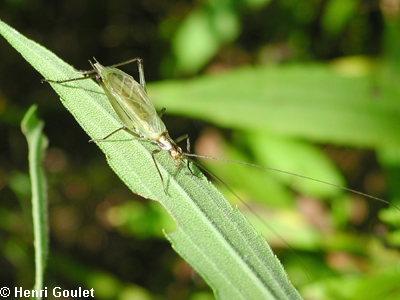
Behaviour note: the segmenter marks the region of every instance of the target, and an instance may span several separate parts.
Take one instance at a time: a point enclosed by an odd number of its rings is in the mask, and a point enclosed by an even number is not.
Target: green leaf
[[[205,120],[226,128],[253,131],[264,131],[282,136],[305,138],[312,141],[359,147],[400,147],[400,121],[399,86],[389,82],[384,85],[374,85],[369,73],[355,77],[347,75],[344,71],[320,64],[299,64],[274,67],[244,67],[228,72],[201,77],[185,81],[183,86],[182,81],[164,81],[148,86],[154,103],[161,102],[170,112]]]
[[[357,12],[357,6],[359,3],[359,1],[353,0],[331,0],[327,2],[322,19],[322,27],[325,32],[329,35],[338,35],[342,31],[344,27],[351,19]]]
[[[21,127],[22,131],[25,135],[28,142],[29,154],[29,169],[31,182],[32,200],[32,209],[34,236],[35,258],[35,283],[34,290],[43,290],[43,281],[48,251],[48,232],[47,195],[47,187],[46,178],[43,170],[41,166],[43,156],[49,142],[42,132],[44,124],[36,115],[37,105],[32,105],[25,115],[21,123]],[[42,299],[38,295],[35,299]]]
[[[230,2],[221,2],[216,5],[206,4],[202,7],[196,9],[191,12],[182,23],[175,34],[172,44],[177,63],[176,67],[178,72],[189,74],[193,74],[202,68],[217,52],[223,44],[233,40],[237,37],[240,31],[240,26],[238,18],[238,13],[234,11]]]
[[[157,158],[158,165],[166,184],[168,195],[164,193],[163,188],[150,154],[157,147],[149,142],[133,138],[122,130],[105,141],[98,143],[111,167],[132,191],[145,197],[159,201],[169,212],[176,222],[177,228],[175,232],[166,234],[174,249],[191,264],[210,285],[219,299],[300,299],[299,295],[289,281],[285,272],[263,237],[258,234],[238,210],[234,210],[218,191],[198,170],[194,168],[196,176],[192,176],[185,167],[176,170],[167,153],[158,153]],[[62,84],[52,84],[53,89],[60,95],[62,103],[74,116],[91,138],[101,138],[121,126],[101,88],[90,79]],[[0,32],[9,42],[32,66],[46,78],[56,80],[71,78],[78,76],[72,67],[67,64],[43,47],[23,36],[5,24],[0,22]]]
[[[335,168],[332,162],[316,147],[306,142],[280,137],[276,135],[263,134],[260,132],[248,134],[248,142],[256,158],[260,165],[265,165],[280,170],[290,170],[295,173],[314,178],[322,178],[327,182],[341,186],[345,185],[343,178],[340,177],[339,173]],[[312,195],[321,199],[335,195],[340,194],[340,190],[320,183],[275,172],[270,175],[278,178],[283,183],[292,185],[292,188],[301,193],[307,195]]]

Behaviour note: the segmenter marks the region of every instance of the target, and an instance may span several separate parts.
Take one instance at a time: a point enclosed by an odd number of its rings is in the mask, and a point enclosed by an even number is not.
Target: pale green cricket
[[[58,84],[91,78],[95,79],[103,89],[113,108],[122,122],[123,126],[115,130],[103,138],[90,140],[93,141],[100,141],[108,138],[115,133],[121,130],[125,130],[135,137],[145,139],[157,145],[159,149],[152,151],[151,156],[161,179],[164,191],[167,195],[163,178],[159,169],[154,155],[163,150],[168,152],[175,165],[176,169],[180,167],[184,158],[186,158],[189,170],[193,175],[188,162],[191,161],[219,181],[242,202],[247,206],[245,202],[229,188],[230,187],[214,174],[189,158],[192,157],[204,158],[245,165],[266,170],[270,170],[310,180],[331,186],[391,205],[400,210],[397,206],[387,201],[377,197],[342,186],[334,184],[321,180],[286,171],[244,162],[189,153],[190,151],[190,144],[188,135],[184,135],[175,140],[171,138],[166,127],[161,118],[165,111],[164,107],[158,114],[147,94],[143,63],[142,59],[138,58],[134,58],[120,63],[109,66],[103,66],[94,58],[95,63],[89,61],[93,68],[93,70],[79,72],[88,76],[57,81],[53,80],[43,79],[42,82],[58,83]],[[131,76],[117,68],[117,67],[137,61],[139,73],[139,83]],[[187,141],[187,152],[183,152],[177,143],[186,139]]]
[[[95,63],[90,62],[94,70],[80,72],[89,76],[58,81],[44,79],[43,81],[54,83],[63,83],[91,78],[95,78],[103,89],[113,108],[124,125],[101,139],[95,139],[90,141],[97,141],[104,140],[120,130],[124,130],[136,137],[143,138],[156,144],[160,148],[151,152],[151,155],[163,184],[164,191],[166,192],[163,178],[156,162],[154,155],[162,150],[168,151],[169,154],[177,168],[181,165],[184,153],[177,143],[187,138],[187,147],[189,152],[190,144],[187,135],[182,136],[175,141],[170,137],[167,129],[161,118],[165,111],[165,107],[158,113],[147,95],[143,64],[142,59],[136,58],[117,64],[106,67],[102,65],[94,58]],[[116,67],[134,62],[138,64],[140,84],[131,76],[120,70]]]

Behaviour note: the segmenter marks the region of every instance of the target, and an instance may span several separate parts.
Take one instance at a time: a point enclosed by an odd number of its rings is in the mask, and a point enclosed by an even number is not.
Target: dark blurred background
[[[41,77],[4,39],[0,39],[0,254],[0,286],[33,288],[34,265],[29,183],[26,142],[20,130],[20,122],[28,107],[36,102],[39,106],[38,113],[45,122],[45,132],[50,142],[44,164],[49,182],[50,250],[45,286],[60,286],[66,289],[95,287],[97,299],[214,299],[210,288],[173,250],[162,234],[162,228],[172,229],[173,225],[161,207],[130,192],[109,168],[103,155],[60,103],[56,94],[46,85],[40,83]],[[41,44],[78,69],[90,69],[87,60],[94,56],[105,66],[135,57],[144,58],[146,82],[161,82],[167,79],[187,79],[223,72],[249,65],[266,67],[300,63],[318,62],[325,64],[338,58],[359,56],[374,63],[386,61],[391,74],[398,74],[399,52],[399,1],[318,0],[292,1],[243,0],[207,1],[77,1],[6,0],[0,2],[0,18],[29,38]],[[283,244],[273,239],[272,245],[287,269],[292,280],[311,299],[329,299],[329,291],[343,288],[343,282],[352,282],[345,288],[365,291],[372,286],[387,285],[380,293],[389,299],[398,295],[399,286],[388,283],[396,273],[391,268],[389,273],[371,274],[377,264],[398,262],[399,232],[389,242],[384,235],[400,224],[386,224],[379,218],[379,209],[385,209],[385,204],[353,197],[357,212],[332,230],[344,239],[323,247],[310,248],[300,243],[295,244],[298,257]],[[319,144],[328,157],[339,166],[350,186],[389,200],[396,199],[397,157],[392,165],[382,165],[373,149],[350,148],[339,145]],[[214,132],[228,140],[234,134],[231,128],[220,128],[203,120],[168,114],[168,107],[165,123],[174,138],[188,132],[194,142]],[[334,222],[336,212],[329,211],[330,204],[319,204],[295,192],[297,202],[289,209],[298,213],[305,207],[310,209],[315,228],[322,236],[330,234],[322,224]],[[302,258],[310,277],[299,267],[298,256]],[[192,47],[194,39],[205,39],[197,50]],[[286,217],[284,213],[274,211],[278,219]],[[137,77],[135,66],[127,71]],[[393,158],[398,156],[398,149],[393,149]],[[360,251],[363,244],[372,246]],[[368,190],[368,182],[374,183]]]

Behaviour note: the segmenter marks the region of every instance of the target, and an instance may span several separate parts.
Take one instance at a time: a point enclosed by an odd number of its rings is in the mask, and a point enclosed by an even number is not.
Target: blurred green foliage
[[[327,1],[204,1],[200,2],[154,1],[7,1],[0,3],[0,18],[30,38],[42,44],[79,69],[89,68],[86,60],[94,56],[102,62],[111,64],[138,56],[144,59],[146,76],[150,93],[158,107],[167,106],[166,125],[174,138],[189,132],[195,152],[258,163],[345,185],[385,199],[400,206],[400,191],[398,183],[400,161],[396,122],[399,118],[400,40],[400,11],[386,1],[331,0]],[[131,193],[110,170],[101,153],[59,103],[53,91],[40,83],[40,77],[5,41],[1,40],[0,105],[0,261],[2,286],[32,288],[34,278],[34,262],[26,143],[18,126],[24,113],[32,103],[37,103],[50,143],[44,165],[48,175],[50,227],[50,254],[45,285],[68,288],[97,286],[106,287],[97,299],[213,299],[207,286],[174,252],[162,237],[162,228],[172,229],[171,222],[160,207]],[[283,263],[292,281],[307,299],[398,299],[400,291],[399,279],[399,211],[382,203],[329,188],[285,176],[244,167],[212,162],[204,162],[242,197],[296,250],[297,255],[250,214],[256,228],[264,233]],[[257,69],[269,73],[261,83],[256,84],[254,75]],[[335,108],[339,103],[347,123],[341,122]],[[224,76],[240,79],[222,86]],[[357,118],[357,111],[374,119]],[[199,76],[198,80],[170,80]],[[287,104],[284,114],[278,108],[281,103]],[[257,129],[260,121],[272,125]],[[259,93],[260,85],[272,94]],[[232,95],[224,101],[218,102],[224,95]],[[261,106],[249,107],[256,100]],[[241,113],[249,119],[238,119]],[[236,205],[237,200],[227,194]]]

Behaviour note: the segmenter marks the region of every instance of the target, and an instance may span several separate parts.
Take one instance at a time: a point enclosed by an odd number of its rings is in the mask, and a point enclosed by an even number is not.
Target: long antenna
[[[378,197],[373,196],[356,190],[335,184],[322,180],[298,174],[269,167],[262,166],[255,164],[238,161],[228,159],[220,158],[213,157],[204,155],[200,155],[188,153],[183,154],[188,157],[194,157],[214,160],[218,161],[238,164],[265,170],[278,172],[281,173],[317,182],[330,186],[341,189],[345,191],[349,192],[369,198],[378,201],[382,202],[394,207],[400,211],[400,208],[394,204],[387,201]]]

